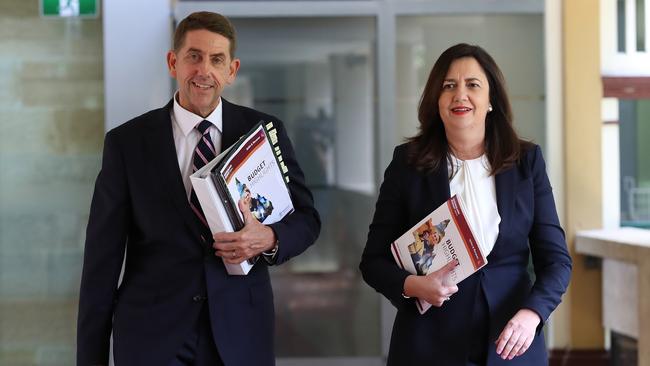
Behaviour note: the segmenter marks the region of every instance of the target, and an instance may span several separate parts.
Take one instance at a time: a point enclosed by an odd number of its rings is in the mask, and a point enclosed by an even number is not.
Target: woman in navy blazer
[[[512,126],[512,114],[502,74],[492,57],[478,46],[459,44],[446,50],[437,61],[430,74],[419,107],[420,132],[395,149],[392,161],[386,170],[360,266],[365,281],[392,302],[397,308],[387,365],[547,365],[548,359],[541,328],[559,303],[569,283],[572,265],[562,228],[559,222],[540,147],[519,139]],[[395,265],[389,244],[450,197],[450,182],[456,171],[454,162],[484,157],[494,198],[492,203],[500,219],[486,266],[456,285],[446,283],[446,277],[456,264],[451,262],[441,269],[425,276],[412,275]],[[414,303],[416,296],[434,305],[424,315],[419,314]],[[532,280],[527,269],[531,254],[536,278]]]

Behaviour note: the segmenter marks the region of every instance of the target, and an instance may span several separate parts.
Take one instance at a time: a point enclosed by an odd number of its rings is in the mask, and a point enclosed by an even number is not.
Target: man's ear
[[[227,84],[229,85],[233,83],[235,81],[238,70],[240,66],[240,60],[236,58],[231,61],[229,69],[229,72],[227,80]]]
[[[167,64],[170,77],[171,76],[176,79],[176,66],[177,58],[176,54],[173,50],[169,50],[167,54]]]

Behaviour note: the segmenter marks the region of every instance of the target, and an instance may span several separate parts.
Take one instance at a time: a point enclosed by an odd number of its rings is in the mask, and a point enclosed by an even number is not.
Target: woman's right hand
[[[458,264],[454,259],[438,270],[424,276],[409,275],[404,284],[404,295],[411,297],[416,297],[429,303],[437,307],[441,307],[446,300],[449,300],[450,296],[458,291],[458,287],[454,284],[450,284],[449,279],[450,274]]]

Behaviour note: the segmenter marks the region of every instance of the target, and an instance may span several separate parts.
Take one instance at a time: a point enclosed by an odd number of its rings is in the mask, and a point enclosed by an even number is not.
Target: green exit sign
[[[96,17],[98,12],[98,0],[40,0],[41,15],[48,17]]]

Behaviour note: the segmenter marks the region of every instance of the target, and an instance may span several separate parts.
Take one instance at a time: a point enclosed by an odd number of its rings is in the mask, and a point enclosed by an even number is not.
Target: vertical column
[[[366,55],[356,54],[332,55],[332,69],[334,77],[334,95],[336,95],[336,101],[334,105],[335,135],[335,147],[336,171],[335,178],[338,186],[344,189],[370,195],[374,194],[375,186],[375,179],[373,175],[374,129],[373,106],[372,102],[374,94],[371,61]]]
[[[600,108],[602,96],[602,88],[600,70],[599,3],[588,0],[563,1],[563,20],[564,40],[563,44],[564,76],[564,124],[565,169],[565,219],[568,244],[574,260],[570,299],[571,331],[571,344],[573,348],[602,348],[604,343],[601,316],[601,288],[593,284],[601,283],[601,270],[586,268],[583,256],[576,254],[574,248],[576,230],[600,228],[602,224],[601,141],[601,121]]]
[[[172,27],[171,7],[170,0],[151,0],[145,1],[111,0],[103,2],[104,54],[105,128],[108,130],[151,109],[158,108],[168,101],[172,94],[172,84],[167,72],[166,53],[171,47]]]
[[[544,4],[544,39],[546,116],[545,124],[546,130],[546,148],[544,152],[547,163],[547,168],[553,191],[556,205],[561,224],[566,228],[565,209],[564,166],[565,162],[564,155],[563,87],[562,56],[562,26],[562,0],[546,0]],[[548,324],[547,345],[550,349],[564,349],[569,348],[571,331],[570,322],[570,301],[571,297],[570,292],[564,296],[563,301],[552,315]]]

